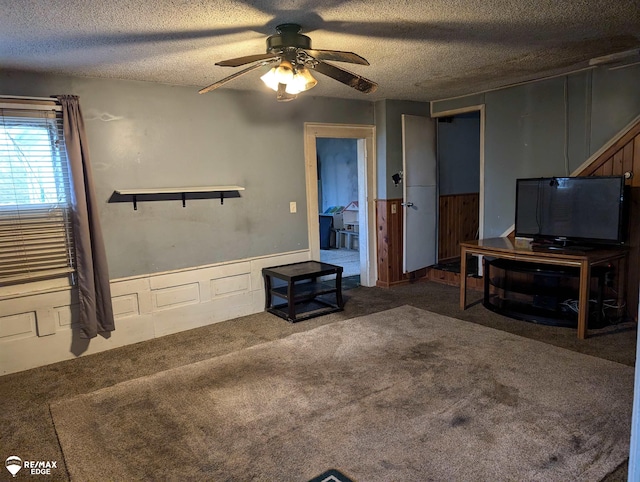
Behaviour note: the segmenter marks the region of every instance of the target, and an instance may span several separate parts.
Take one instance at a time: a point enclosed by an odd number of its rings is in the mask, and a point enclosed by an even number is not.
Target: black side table
[[[295,322],[326,314],[343,310],[344,306],[342,295],[342,277],[343,267],[316,261],[307,261],[268,268],[263,268],[262,272],[265,282],[265,310],[291,322]],[[286,285],[274,287],[272,282],[273,278],[285,281]],[[282,298],[286,303],[274,304],[273,297]],[[318,278],[335,274],[335,279],[323,280]],[[296,307],[307,309],[298,315]],[[332,298],[335,294],[335,304],[326,298]],[[332,295],[328,297],[320,297],[323,295]]]

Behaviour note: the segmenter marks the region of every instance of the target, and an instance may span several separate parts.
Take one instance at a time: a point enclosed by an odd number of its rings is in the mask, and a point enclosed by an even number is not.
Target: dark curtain
[[[80,305],[80,338],[93,338],[99,333],[106,333],[115,330],[106,255],[101,228],[98,216],[98,206],[93,185],[93,178],[90,164],[86,134],[78,97],[70,95],[57,96],[62,106],[64,135],[71,173],[73,190],[72,207],[76,254],[76,268]]]

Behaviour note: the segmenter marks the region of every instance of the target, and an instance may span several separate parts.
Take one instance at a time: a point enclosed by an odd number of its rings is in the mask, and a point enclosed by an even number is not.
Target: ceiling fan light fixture
[[[285,91],[287,94],[296,95],[302,92],[298,87],[295,82],[291,82],[288,84],[286,84],[286,88]]]
[[[304,67],[297,68],[297,72],[294,78],[294,82],[295,82],[302,86],[301,91],[305,91],[310,89],[316,86],[317,80],[313,77],[308,69]]]
[[[292,80],[292,81],[287,84],[286,92],[294,95],[308,90],[312,88],[317,84],[317,80],[312,76],[308,69],[302,67],[298,67],[297,71]]]
[[[278,82],[284,84],[289,84],[293,80],[294,76],[294,72],[292,64],[287,60],[282,60],[280,64],[275,71],[275,75]]]
[[[276,76],[276,67],[272,67],[265,75],[261,76],[261,80],[272,90],[277,91],[279,83]]]
[[[267,38],[267,54],[257,54],[216,62],[216,65],[226,67],[237,67],[252,64],[198,91],[202,94],[211,91],[238,77],[270,64],[278,64],[263,75],[261,79],[269,88],[277,93],[277,101],[287,101],[293,99],[300,93],[308,90],[317,85],[317,81],[310,73],[311,69],[340,82],[363,93],[370,93],[376,90],[378,84],[326,61],[345,62],[369,66],[367,60],[352,52],[329,50],[311,50],[311,38],[301,34],[301,27],[297,24],[281,24],[276,27],[277,34]]]

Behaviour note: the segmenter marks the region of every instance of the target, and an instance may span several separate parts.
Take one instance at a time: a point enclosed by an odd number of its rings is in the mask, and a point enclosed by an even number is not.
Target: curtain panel
[[[63,127],[73,186],[72,195],[73,221],[76,249],[76,268],[80,305],[80,338],[94,338],[99,333],[108,333],[115,329],[111,299],[108,269],[102,232],[98,216],[98,205],[93,185],[93,177],[90,164],[87,139],[78,96],[62,95],[57,97],[63,108]]]

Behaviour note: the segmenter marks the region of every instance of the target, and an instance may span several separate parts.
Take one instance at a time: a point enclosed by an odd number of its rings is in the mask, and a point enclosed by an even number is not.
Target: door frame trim
[[[377,251],[375,225],[376,174],[375,125],[368,125],[313,123],[306,122],[304,127],[305,179],[306,183],[307,205],[308,240],[311,259],[320,259],[318,188],[316,138],[350,138],[359,140],[358,145],[358,173],[363,175],[363,183],[359,181],[358,190],[359,206],[366,206],[365,210],[359,209],[360,231],[359,246],[360,251],[361,285],[366,286],[375,286],[377,279]]]
[[[478,111],[480,112],[480,140],[479,147],[480,165],[479,208],[479,239],[483,239],[485,210],[484,201],[485,179],[485,104],[480,104],[476,105],[434,113],[430,114],[432,118],[447,117],[460,114]]]

